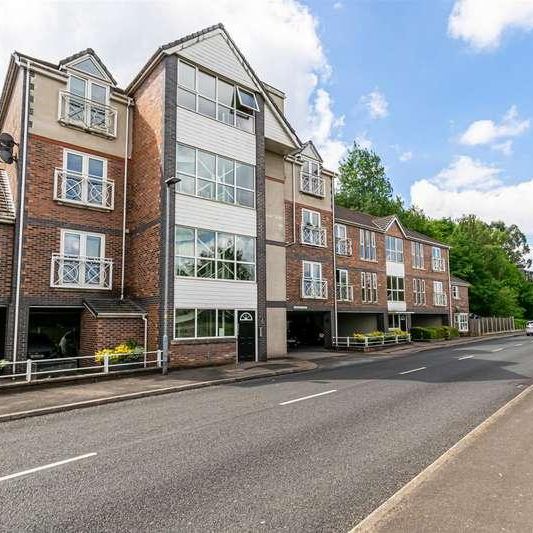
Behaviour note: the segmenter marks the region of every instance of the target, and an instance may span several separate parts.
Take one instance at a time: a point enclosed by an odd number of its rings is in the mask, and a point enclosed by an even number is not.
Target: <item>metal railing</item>
[[[435,306],[446,306],[447,304],[447,294],[445,293],[434,293],[433,298],[433,302]]]
[[[377,346],[384,346],[391,345],[406,344],[411,342],[411,337],[408,333],[405,335],[400,335],[386,334],[379,336],[372,336],[360,335],[349,337],[333,337],[333,346],[340,348],[367,348]]]
[[[325,228],[314,226],[302,226],[301,231],[301,241],[303,244],[307,244],[315,246],[326,247],[327,241]]]
[[[325,197],[325,182],[324,178],[312,174],[302,173],[300,181],[300,190],[305,193],[320,197]]]
[[[445,266],[446,264],[444,259],[442,258],[434,258],[436,257],[432,258],[432,270],[435,272],[445,272],[446,268]]]
[[[116,137],[117,117],[117,109],[82,97],[66,91],[60,91],[59,96],[59,103],[58,120],[64,124],[81,128],[85,130],[115,138]]]
[[[335,238],[335,250],[338,255],[348,256],[352,256],[352,240],[348,238]]]
[[[112,259],[63,255],[61,254],[52,254],[51,269],[51,286],[58,288],[104,289],[108,290],[112,288],[112,277],[113,263]]]
[[[54,174],[54,200],[71,203],[106,209],[113,210],[114,206],[114,183],[112,180],[104,179],[60,168],[56,168]]]
[[[353,301],[353,286],[351,285],[345,285],[339,284],[341,285],[337,285],[337,300],[340,301]]]
[[[309,278],[302,278],[302,298],[327,299],[327,281]]]
[[[114,371],[156,368],[161,368],[162,362],[162,350],[120,354],[120,360],[117,355],[106,355],[101,358],[101,362],[98,362],[95,356],[82,356],[55,358],[29,359],[14,362],[6,361],[0,375],[0,386],[12,382],[21,381],[30,382],[42,379],[52,380],[56,378],[75,375],[84,376],[89,376],[107,374]]]

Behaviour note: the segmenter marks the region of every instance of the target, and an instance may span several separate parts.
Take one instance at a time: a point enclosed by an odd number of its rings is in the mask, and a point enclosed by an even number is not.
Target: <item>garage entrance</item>
[[[287,340],[288,348],[309,347],[318,347],[329,346],[331,343],[331,317],[329,312],[313,311],[287,311]]]

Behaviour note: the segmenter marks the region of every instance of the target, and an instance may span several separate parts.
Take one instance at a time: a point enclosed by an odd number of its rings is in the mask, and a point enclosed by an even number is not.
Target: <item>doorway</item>
[[[238,362],[251,361],[255,361],[256,357],[256,328],[255,311],[238,311],[237,317],[238,319],[237,355]]]

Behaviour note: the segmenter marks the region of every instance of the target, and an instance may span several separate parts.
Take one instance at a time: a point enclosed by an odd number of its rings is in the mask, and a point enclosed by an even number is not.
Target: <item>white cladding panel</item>
[[[256,283],[192,278],[175,278],[174,284],[175,290],[175,307],[184,308],[195,308],[212,309],[216,308],[235,309],[255,309],[257,306],[257,287]]]
[[[265,105],[265,137],[273,140],[290,147],[295,147],[294,143],[289,136],[276,117],[273,112],[268,105]]]
[[[403,277],[405,276],[405,268],[404,263],[400,263],[387,261],[386,264],[386,274],[390,276]]]
[[[236,128],[186,109],[177,107],[177,141],[243,162],[254,165],[256,164],[256,136]]]
[[[256,211],[254,210],[195,197],[177,193],[175,205],[176,207],[176,224],[250,236],[256,237]]]
[[[257,86],[241,63],[231,47],[222,34],[218,33],[203,39],[180,50],[179,54],[184,57],[189,59],[194,62],[237,83],[253,89],[257,90]]]
[[[387,307],[389,312],[405,312],[407,308],[406,303],[404,302],[387,302]]]

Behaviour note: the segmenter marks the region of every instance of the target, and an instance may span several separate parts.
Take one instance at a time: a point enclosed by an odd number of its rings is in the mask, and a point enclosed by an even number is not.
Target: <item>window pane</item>
[[[196,181],[194,177],[188,176],[179,173],[178,177],[182,180],[177,183],[177,191],[188,194],[195,195],[196,191],[196,187],[195,185]]]
[[[67,153],[67,160],[66,164],[68,170],[81,173],[83,169],[83,157],[80,155],[71,153]]]
[[[196,95],[182,88],[178,88],[178,105],[182,106],[193,111],[196,111]]]
[[[219,104],[218,107],[218,120],[227,124],[232,125],[234,124],[234,111],[230,108]]]
[[[78,78],[74,77],[70,77],[70,92],[79,96],[84,97],[85,97],[86,84],[85,80]]]
[[[198,99],[198,112],[204,115],[214,118],[216,117],[216,106],[215,102],[211,101],[199,96]]]
[[[218,82],[218,102],[226,106],[230,107],[234,107],[234,96],[235,90],[234,86],[227,83],[219,79]]]
[[[243,206],[248,207],[254,207],[254,192],[241,189],[237,189],[236,194],[236,203]]]
[[[255,281],[255,265],[242,264],[238,263],[237,266],[237,279],[247,281]]]
[[[175,338],[191,338],[195,336],[195,309],[176,309],[175,314]]]
[[[236,116],[236,126],[240,129],[247,132],[254,133],[254,117],[241,113],[243,112],[238,112]]]
[[[236,185],[240,187],[253,190],[255,189],[254,176],[254,169],[252,166],[240,163],[236,163]]]
[[[198,151],[198,176],[204,178],[211,180],[215,180],[215,175],[216,157],[212,154],[202,151]]]
[[[102,178],[104,177],[104,162],[101,160],[90,158],[89,157],[88,167],[88,171],[90,176],[92,176]]]
[[[236,236],[236,260],[244,262],[255,262],[255,239],[252,237]]]
[[[217,279],[228,279],[232,280],[235,279],[235,263],[226,261],[218,261],[218,266]]]
[[[197,277],[206,278],[215,278],[215,260],[210,260],[198,259],[197,262]]]
[[[226,336],[226,337],[235,335],[235,314],[233,310],[218,310],[218,336],[222,337]]]
[[[234,161],[226,159],[222,157],[218,157],[218,166],[217,171],[218,181],[227,184],[234,184]]]
[[[219,184],[218,187],[218,200],[224,202],[233,204],[235,201],[235,190],[233,186],[229,185],[225,185]]]
[[[254,95],[251,93],[240,88],[238,88],[239,101],[242,106],[258,111],[257,103]]]
[[[86,257],[101,257],[101,237],[93,236],[86,236]]]
[[[217,257],[221,259],[228,260],[235,260],[235,240],[234,236],[229,234],[219,233],[218,236],[218,248]]]
[[[177,226],[175,234],[176,237],[175,242],[175,254],[181,256],[194,257],[194,245],[195,233],[194,229],[181,227]]]
[[[197,309],[197,337],[216,337],[216,310],[209,310]]]
[[[208,257],[215,258],[215,232],[207,230],[203,230],[199,229],[197,232],[197,257]]]
[[[181,276],[194,277],[195,273],[194,272],[195,262],[194,258],[182,257],[176,257],[176,275]]]
[[[180,144],[177,144],[177,168],[178,172],[183,173],[189,174],[194,176],[196,173],[196,149]]]
[[[207,181],[202,179],[198,179],[198,186],[197,195],[204,198],[211,199],[215,199],[215,182]]]
[[[105,105],[107,102],[107,92],[105,87],[92,83],[91,86],[91,100]]]
[[[81,236],[78,234],[68,233],[64,233],[64,255],[80,256],[80,246]]]
[[[201,71],[198,71],[198,92],[203,95],[208,97],[214,100],[216,96],[216,77],[212,76]]]
[[[180,61],[178,67],[178,80],[179,84],[191,89],[195,91],[195,75],[196,71],[194,67]]]

